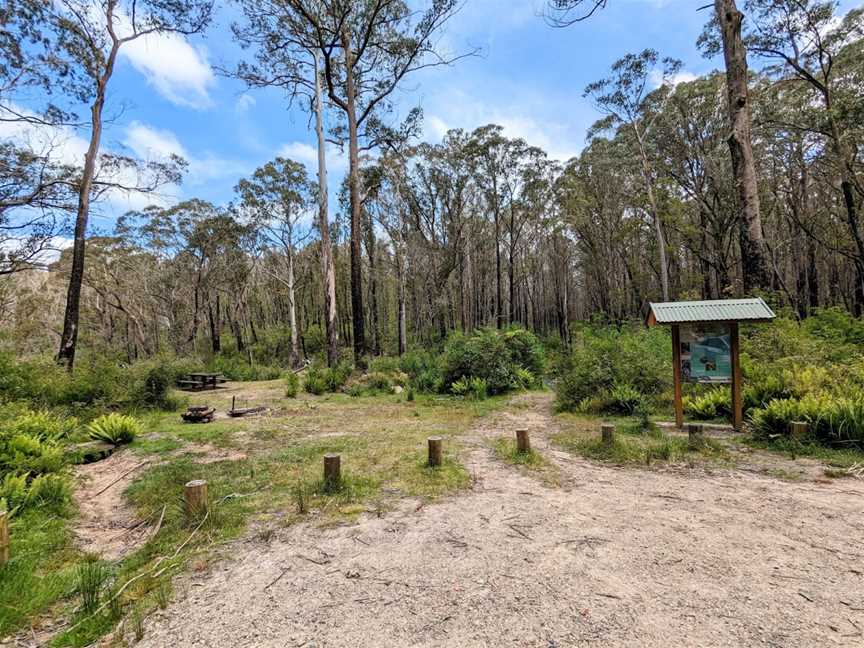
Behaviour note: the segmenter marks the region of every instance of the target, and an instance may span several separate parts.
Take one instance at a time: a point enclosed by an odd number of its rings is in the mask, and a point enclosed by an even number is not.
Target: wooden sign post
[[[732,423],[736,430],[741,430],[743,423],[742,375],[740,361],[739,322],[769,322],[776,316],[761,298],[691,302],[652,303],[646,322],[648,326],[670,324],[673,353],[674,402],[676,427],[683,429],[684,419],[682,385],[685,381],[706,384],[731,384]]]

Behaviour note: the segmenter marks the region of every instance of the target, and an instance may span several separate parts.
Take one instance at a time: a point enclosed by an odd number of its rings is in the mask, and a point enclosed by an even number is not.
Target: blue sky
[[[449,23],[441,44],[457,52],[478,45],[483,54],[448,67],[423,70],[408,81],[397,99],[403,112],[416,105],[423,107],[425,139],[436,142],[449,127],[470,129],[493,121],[504,126],[507,134],[543,148],[553,157],[563,159],[580,152],[586,130],[599,116],[581,94],[586,84],[603,76],[617,57],[649,47],[683,61],[682,75],[698,75],[720,66],[720,60],[704,60],[694,45],[708,14],[696,9],[708,0],[612,0],[609,7],[588,21],[563,29],[553,29],[538,15],[544,6],[542,0],[467,0],[459,14]],[[214,25],[205,35],[184,41],[178,37],[137,44],[123,55],[111,83],[108,112],[119,116],[107,129],[103,147],[155,158],[170,152],[182,154],[189,162],[189,172],[181,187],[169,188],[160,199],[165,202],[196,196],[223,205],[232,199],[235,182],[280,153],[307,164],[314,178],[314,137],[309,128],[309,117],[298,105],[290,110],[279,90],[246,90],[240,82],[216,75],[216,66],[232,66],[243,54],[231,40],[230,23],[240,17],[231,5],[220,8]],[[104,204],[93,218],[94,229],[109,230],[115,217],[128,207],[141,207],[145,201],[138,197]],[[345,156],[333,149],[329,156],[332,186],[337,186],[345,171]],[[83,140],[68,143],[72,155],[83,154]],[[331,212],[338,206],[331,200]]]

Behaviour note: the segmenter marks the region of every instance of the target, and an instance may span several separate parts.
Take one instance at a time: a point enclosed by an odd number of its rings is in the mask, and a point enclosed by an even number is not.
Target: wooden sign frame
[[[739,325],[737,321],[730,322],[709,322],[713,325],[724,324],[729,327],[730,341],[731,379],[731,395],[733,422],[733,427],[737,430],[741,430],[743,423],[742,377],[740,359]],[[684,422],[681,365],[681,324],[671,324],[673,356],[674,398],[676,425],[679,429],[683,428]],[[687,323],[687,325],[700,324],[699,322]]]

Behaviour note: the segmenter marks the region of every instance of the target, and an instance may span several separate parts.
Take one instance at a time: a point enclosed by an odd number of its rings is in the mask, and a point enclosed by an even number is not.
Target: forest
[[[716,0],[699,9],[706,25],[692,48],[721,68],[696,76],[660,47],[621,52],[579,92],[597,116],[577,154],[565,160],[490,120],[477,128],[451,128],[431,142],[423,109],[410,101],[426,71],[456,68],[485,54],[445,38],[470,0],[233,0],[229,34],[241,57],[220,62],[218,72],[251,94],[272,92],[315,134],[314,163],[285,151],[230,181],[230,199],[219,202],[202,193],[166,201],[166,190],[182,186],[195,162],[173,151],[146,157],[108,146],[105,134],[127,109],[112,93],[123,54],[152,38],[207,38],[222,7],[213,0],[4,0],[0,15],[0,637],[26,645],[176,645],[191,632],[206,645],[437,645],[428,628],[464,602],[456,585],[507,576],[517,551],[461,564],[453,585],[437,581],[451,550],[523,541],[548,558],[543,577],[553,584],[572,567],[555,552],[572,542],[586,570],[594,559],[626,581],[656,580],[632,547],[644,542],[617,507],[588,537],[571,539],[591,511],[605,509],[612,489],[641,504],[640,520],[658,539],[656,561],[685,541],[676,525],[652,527],[682,491],[704,497],[690,502],[704,521],[728,504],[742,521],[737,540],[758,552],[780,551],[769,533],[745,536],[769,509],[771,530],[785,534],[785,517],[801,514],[795,570],[804,570],[814,548],[844,545],[824,558],[846,602],[861,592],[849,566],[864,467],[864,9],[825,0]],[[724,385],[684,385],[684,410],[693,430],[672,429],[674,387],[670,331],[644,325],[652,303],[760,297],[779,315],[771,324],[742,326],[744,428],[732,430],[732,396]],[[808,572],[812,592],[752,590],[757,615],[774,615],[786,595],[813,605],[781,628],[764,628],[738,606],[742,644],[816,645],[832,635],[820,626],[825,584]],[[619,580],[594,573],[608,646],[647,637],[645,645],[688,645],[689,631],[677,625],[669,644],[628,592],[606,593]],[[520,628],[509,645],[568,645],[593,634],[562,611],[561,600],[535,584],[529,564],[514,571],[556,623]],[[576,39],[619,0],[549,0],[534,7],[532,21]],[[507,592],[494,606],[460,613],[449,645],[488,645],[506,611]],[[298,618],[263,631],[264,642],[218,623],[224,615],[270,618],[270,587],[296,604]],[[679,620],[673,592],[706,586],[715,557],[703,546],[693,569],[651,600],[657,617]],[[376,618],[410,619],[416,611],[381,601],[391,584],[430,608],[415,625],[375,636]],[[396,529],[411,515],[430,564],[416,564],[417,546],[387,544],[375,523],[397,513]],[[255,546],[231,568],[249,609],[234,608],[231,588],[211,576],[242,541]],[[356,549],[380,566],[392,559],[399,576],[387,581],[337,557]],[[494,531],[479,526],[498,514],[489,492],[511,494],[512,517]],[[209,481],[210,502],[194,512],[182,494],[192,481]],[[443,536],[425,507],[433,503],[464,526]],[[349,596],[325,582],[331,573],[377,590]],[[190,579],[221,604],[189,610]],[[751,583],[772,583],[766,564],[736,564]],[[558,520],[583,484],[592,484],[578,514]],[[73,160],[63,152],[62,135],[73,133],[83,143]],[[624,567],[598,549],[609,542],[637,567]],[[724,504],[705,477],[741,492]],[[530,531],[535,518],[551,526],[549,547]],[[337,452],[347,471],[334,482],[326,461]],[[275,572],[263,583],[252,574],[256,560]],[[118,197],[130,196],[139,206],[117,213]],[[334,618],[333,602],[354,614],[350,622]],[[196,412],[210,412],[204,425],[182,423]],[[619,603],[634,617],[632,628],[619,619]],[[212,381],[212,391],[195,389],[196,375]],[[321,614],[328,625],[312,632],[306,625]],[[347,539],[331,531],[352,525],[358,532]],[[336,149],[346,169],[327,168]],[[719,640],[705,628],[696,643]],[[314,571],[333,561],[338,572]]]

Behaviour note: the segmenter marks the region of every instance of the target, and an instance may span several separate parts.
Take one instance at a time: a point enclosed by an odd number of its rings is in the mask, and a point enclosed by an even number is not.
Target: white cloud
[[[214,180],[232,178],[250,173],[250,165],[246,162],[225,158],[210,152],[195,154],[189,153],[172,131],[157,128],[135,120],[127,127],[124,142],[137,156],[147,160],[163,160],[172,155],[177,155],[185,159],[188,165],[185,181],[193,187]]]
[[[437,113],[428,114],[424,120],[424,140],[439,143],[448,130],[455,128],[470,130],[488,124],[497,124],[502,126],[505,136],[512,138],[521,138],[529,144],[543,149],[551,159],[565,161],[578,154],[581,145],[573,139],[574,128],[555,119],[546,119],[531,107],[512,104],[503,105],[495,105],[476,99],[456,90],[451,90],[450,109],[439,105]]]
[[[256,102],[255,98],[251,95],[247,93],[242,93],[237,99],[235,103],[235,111],[239,113],[244,113],[251,109],[251,108],[255,106]]]
[[[681,83],[688,83],[694,81],[698,78],[698,75],[687,71],[681,71],[664,80],[672,86],[676,86]],[[649,80],[653,88],[659,88],[664,82],[663,73],[661,70],[655,69],[650,74]]]
[[[138,156],[145,159],[160,158],[166,158],[172,155],[177,155],[187,159],[187,154],[174,133],[170,131],[157,129],[138,121],[133,121],[126,130],[125,144],[131,148]]]
[[[285,144],[277,151],[277,155],[302,163],[306,166],[310,173],[317,174],[318,159],[317,154],[317,148],[304,142],[294,141]],[[344,172],[348,167],[348,153],[329,143],[326,147],[326,157],[328,173]]]
[[[206,108],[213,104],[209,94],[209,89],[215,82],[215,75],[207,60],[206,52],[201,48],[194,47],[181,36],[173,34],[150,34],[127,43],[121,47],[120,52],[138,71],[144,75],[150,85],[161,95],[175,104],[194,108]]]

